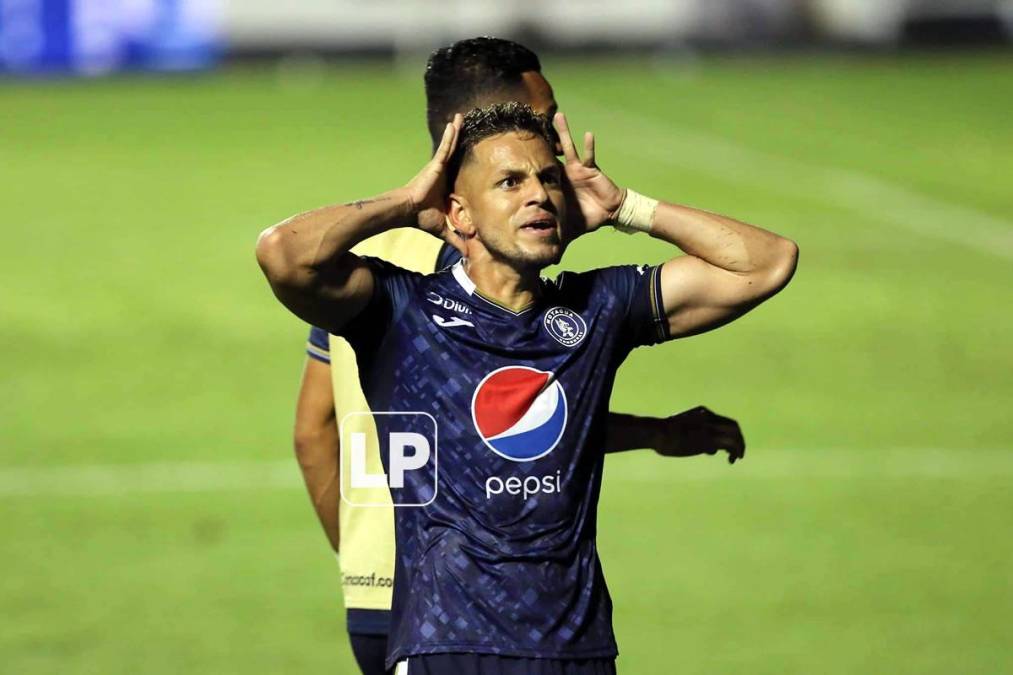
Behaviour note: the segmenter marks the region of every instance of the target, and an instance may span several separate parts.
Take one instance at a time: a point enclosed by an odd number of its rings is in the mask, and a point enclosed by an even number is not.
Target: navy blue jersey
[[[326,330],[315,326],[311,326],[306,345],[306,352],[308,356],[324,363],[330,364],[329,334]],[[439,250],[434,269],[438,272],[458,262],[462,257],[460,252],[448,244],[443,244]]]
[[[395,508],[397,552],[388,666],[409,655],[463,652],[542,658],[593,658],[617,655],[611,623],[611,604],[596,550],[596,511],[602,475],[607,408],[617,368],[634,347],[656,343],[668,337],[661,304],[658,267],[620,266],[579,273],[563,273],[554,281],[544,281],[538,301],[517,313],[481,296],[460,263],[442,272],[423,276],[368,257],[376,282],[371,303],[342,332],[355,350],[363,389],[372,411],[417,411],[429,413],[438,423],[438,460],[405,475],[402,502],[426,506]]]

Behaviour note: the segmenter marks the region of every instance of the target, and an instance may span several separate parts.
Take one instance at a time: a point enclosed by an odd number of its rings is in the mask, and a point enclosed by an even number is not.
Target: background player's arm
[[[645,417],[613,412],[609,414],[606,431],[606,453],[645,448],[652,449],[662,456],[683,457],[705,454],[713,455],[722,450],[727,451],[730,464],[745,456],[745,442],[738,424],[735,420],[716,414],[702,405],[692,409],[665,418]]]
[[[798,257],[798,248],[795,242],[771,232],[722,215],[672,203],[658,202],[649,229],[651,236],[677,246],[688,255],[676,257],[664,264],[661,271],[661,299],[668,321],[669,339],[701,333],[734,320],[784,288],[794,274]],[[594,136],[588,132],[584,138],[584,160],[578,156],[564,116],[559,112],[555,119],[564,153],[566,174],[577,202],[574,236],[589,232],[614,219],[626,195],[594,163]]]
[[[372,295],[374,280],[368,266],[350,251],[358,243],[370,237],[397,227],[418,227],[441,237],[446,230],[443,208],[446,164],[453,150],[460,121],[459,115],[447,128],[434,157],[407,185],[367,200],[321,208],[294,216],[264,231],[259,238],[256,251],[258,261],[278,299],[295,314],[306,321],[335,333],[366,307]]]
[[[336,424],[333,391],[329,364],[307,357],[297,403],[294,430],[294,444],[295,452],[305,484],[315,511],[334,551],[339,552],[339,488],[340,474],[338,429]]]

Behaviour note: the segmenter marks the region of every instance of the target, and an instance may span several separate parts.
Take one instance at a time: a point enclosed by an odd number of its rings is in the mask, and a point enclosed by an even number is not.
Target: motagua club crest
[[[567,347],[574,347],[583,340],[587,333],[587,327],[585,322],[579,314],[565,307],[553,307],[546,312],[543,324],[548,333],[558,342]]]

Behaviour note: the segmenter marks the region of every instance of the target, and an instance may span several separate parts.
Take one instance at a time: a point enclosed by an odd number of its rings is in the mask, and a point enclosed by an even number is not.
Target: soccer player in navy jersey
[[[513,102],[476,110],[448,125],[433,159],[407,184],[372,199],[298,214],[261,234],[257,257],[277,297],[295,314],[349,340],[355,350],[365,394],[373,411],[427,411],[439,424],[439,468],[429,462],[406,473],[398,489],[420,507],[396,509],[397,560],[388,665],[408,674],[482,673],[573,674],[615,672],[616,647],[611,624],[611,605],[595,547],[596,510],[601,478],[607,406],[617,368],[633,348],[704,332],[732,321],[780,291],[794,274],[799,249],[791,240],[725,216],[652,199],[618,186],[595,165],[593,135],[584,135],[584,160],[579,158],[562,115],[555,116],[566,162],[557,161],[543,118]],[[559,260],[570,241],[606,225],[646,233],[685,252],[658,266],[616,266],[543,280],[539,272]],[[441,232],[448,222],[463,238],[466,257],[448,271],[424,275],[349,253],[358,242],[396,227]],[[421,420],[405,432],[421,432]]]
[[[354,357],[343,338],[331,336],[323,328],[312,327],[306,347],[307,356],[296,408],[295,439],[296,453],[313,506],[336,554],[339,550],[347,629],[355,659],[365,675],[383,673],[392,588],[372,580],[391,578],[394,566],[393,509],[339,507],[340,474],[337,421],[348,412],[364,409]],[[554,92],[535,53],[514,41],[490,37],[465,38],[431,53],[425,70],[426,118],[434,152],[440,141],[445,125],[455,115],[483,105],[514,100],[530,105],[535,112],[551,119],[557,108]],[[730,462],[742,457],[746,446],[737,422],[700,407],[661,419],[610,412],[607,430],[606,453],[647,447],[664,456],[686,456],[727,450]],[[455,248],[434,238],[407,246],[389,233],[371,239],[369,253],[407,269],[438,272],[462,257]]]

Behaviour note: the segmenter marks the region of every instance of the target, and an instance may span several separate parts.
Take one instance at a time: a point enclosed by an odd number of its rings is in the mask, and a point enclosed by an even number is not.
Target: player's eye
[[[519,184],[517,178],[512,176],[503,179],[499,181],[497,185],[504,188],[511,188],[515,187]]]
[[[551,171],[543,175],[542,180],[543,184],[552,185],[558,185],[560,182],[560,177],[558,173],[559,172]]]

